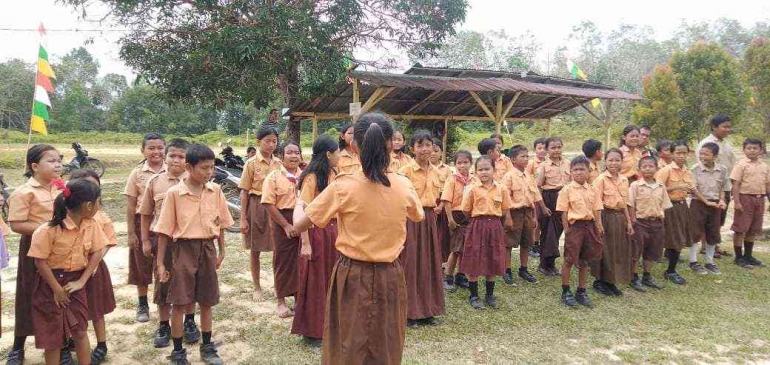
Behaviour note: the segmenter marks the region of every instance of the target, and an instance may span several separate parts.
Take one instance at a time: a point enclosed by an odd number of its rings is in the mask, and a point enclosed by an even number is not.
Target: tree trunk
[[[299,75],[296,67],[292,67],[287,74],[282,74],[278,76],[276,82],[282,96],[285,107],[290,107],[295,102]],[[300,143],[301,132],[300,123],[302,118],[294,116],[290,116],[285,133],[285,139]]]

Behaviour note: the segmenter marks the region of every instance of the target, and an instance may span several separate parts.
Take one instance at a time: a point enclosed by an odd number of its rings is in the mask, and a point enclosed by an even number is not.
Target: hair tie
[[[64,180],[60,179],[52,181],[52,185],[54,185],[57,189],[61,191],[63,196],[68,199],[71,195],[71,191]]]

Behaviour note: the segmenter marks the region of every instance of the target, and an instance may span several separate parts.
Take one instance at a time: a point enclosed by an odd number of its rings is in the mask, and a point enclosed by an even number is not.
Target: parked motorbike
[[[226,199],[227,205],[235,222],[233,226],[225,229],[228,231],[235,233],[240,232],[240,225],[239,221],[241,209],[240,200],[240,190],[239,186],[240,182],[240,170],[237,177],[233,172],[237,169],[229,169],[223,166],[215,166],[214,176],[212,179],[213,182],[219,185]]]
[[[220,153],[223,159],[216,159],[223,165],[228,169],[232,169],[243,170],[244,166],[244,161],[242,157],[234,154],[232,146],[226,146]]]
[[[82,148],[82,147],[77,141],[72,144],[72,149],[75,151],[76,155],[71,162],[64,164],[63,168],[62,177],[77,169],[86,169],[91,170],[97,173],[100,178],[105,174],[105,167],[102,162],[95,158],[88,156],[88,151]]]

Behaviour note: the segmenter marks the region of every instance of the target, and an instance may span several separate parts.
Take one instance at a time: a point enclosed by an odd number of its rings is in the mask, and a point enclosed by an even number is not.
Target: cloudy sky
[[[758,0],[716,1],[712,0],[655,0],[633,1],[587,0],[579,2],[559,0],[520,1],[508,0],[469,0],[470,8],[465,22],[459,28],[483,32],[490,30],[504,29],[510,35],[520,34],[528,30],[532,31],[543,44],[543,53],[563,43],[573,26],[583,20],[592,20],[601,30],[608,31],[623,23],[651,25],[657,38],[664,39],[670,36],[676,26],[683,20],[691,22],[716,19],[722,17],[737,19],[745,26],[752,26],[756,22],[770,19],[770,0]],[[4,9],[0,13],[0,60],[11,58],[22,58],[31,63],[36,58],[38,39],[35,29],[41,20],[49,30],[48,41],[49,53],[54,61],[72,48],[84,45],[100,61],[102,74],[114,72],[126,75],[132,80],[133,72],[121,62],[118,56],[119,47],[116,42],[121,34],[120,30],[78,19],[78,15],[70,8],[56,4],[55,0],[1,0]]]

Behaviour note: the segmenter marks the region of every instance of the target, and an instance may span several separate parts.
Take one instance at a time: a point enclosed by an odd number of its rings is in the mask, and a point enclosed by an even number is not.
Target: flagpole
[[[33,81],[33,96],[31,106],[31,111],[30,118],[28,126],[29,131],[28,135],[27,146],[26,150],[29,150],[31,142],[32,132],[32,118],[34,115],[34,110],[35,96],[37,80],[37,75],[39,71],[38,67],[36,62],[36,67],[35,78]]]

